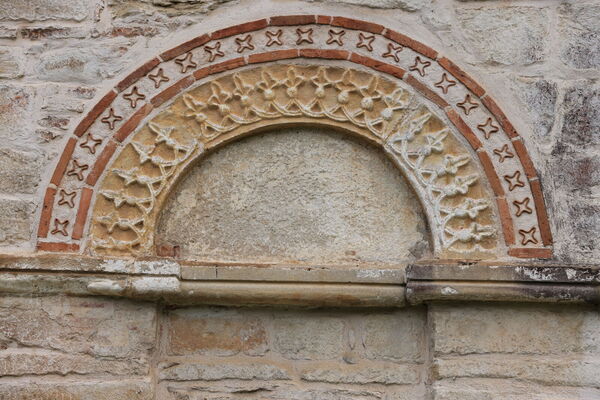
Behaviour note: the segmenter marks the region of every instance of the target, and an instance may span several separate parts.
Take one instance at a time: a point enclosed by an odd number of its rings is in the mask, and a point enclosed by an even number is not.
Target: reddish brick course
[[[198,80],[210,75],[229,70],[238,68],[246,64],[246,63],[243,57],[239,57],[234,59],[206,67],[196,70],[193,74],[194,79]]]
[[[132,115],[121,127],[114,136],[117,141],[122,142],[132,133],[143,119],[151,112],[153,108],[151,104],[147,103]]]
[[[117,96],[117,92],[113,90],[110,90],[88,113],[75,129],[74,134],[80,138],[92,124],[102,113],[105,109]]]
[[[300,25],[313,24],[317,22],[317,17],[314,15],[292,15],[290,16],[279,16],[271,17],[269,25],[274,26],[283,26]]]
[[[181,55],[210,41],[212,37],[208,34],[204,34],[195,38],[176,47],[168,50],[159,55],[163,61],[168,61]]]
[[[454,63],[445,57],[443,57],[438,60],[439,64],[462,83],[477,96],[481,97],[485,94],[485,90],[474,80]]]
[[[160,93],[151,99],[151,102],[154,107],[158,107],[167,101],[175,96],[188,87],[195,81],[194,77],[190,75],[178,81],[178,82],[164,90]]]
[[[405,72],[403,69],[381,61],[354,53],[352,53],[350,59],[353,62],[367,66],[376,70],[396,77],[400,79],[404,78]]]
[[[496,196],[500,197],[504,197],[504,190],[501,182],[497,174],[490,157],[484,149],[480,149],[477,154],[481,163],[483,167],[489,182]]]
[[[506,245],[510,246],[515,244],[515,235],[513,225],[512,217],[510,211],[509,206],[505,198],[496,198],[497,203],[500,216],[501,226],[502,224],[503,233]]]
[[[536,209],[537,218],[541,236],[543,244],[548,246],[552,244],[553,242],[552,234],[550,226],[544,201],[542,188],[539,179],[534,180],[530,181],[530,185],[533,196]]]
[[[45,190],[46,192],[44,198],[38,231],[37,237],[47,237],[49,229],[50,221],[52,214],[54,201],[57,189],[50,187]]]
[[[341,60],[345,60],[349,58],[350,53],[344,50],[310,49],[300,49],[299,53],[301,57],[312,58],[335,59]]]
[[[108,162],[114,153],[117,147],[116,142],[110,141],[105,147],[102,152],[98,157],[91,171],[87,177],[86,182],[89,186],[94,186],[105,169]]]
[[[413,76],[409,74],[405,76],[405,81],[428,99],[443,109],[449,106],[449,104],[435,92],[431,90],[428,86],[422,83]]]
[[[125,78],[116,86],[116,90],[120,92],[124,90],[137,80],[143,77],[159,64],[160,64],[160,60],[158,58],[154,58],[143,65],[130,74]]]
[[[93,190],[89,188],[83,188],[80,201],[75,223],[73,228],[72,237],[74,239],[80,239],[82,238],[86,220],[93,193]]]
[[[392,30],[387,30],[384,35],[387,38],[413,50],[427,57],[435,60],[438,54],[438,52],[423,44],[407,36]]]
[[[382,33],[385,28],[381,25],[359,20],[343,17],[333,17],[330,24],[333,26],[338,26],[350,29],[358,30],[362,30],[368,32],[378,34]]]
[[[519,136],[517,132],[510,121],[508,120],[506,116],[493,99],[488,95],[484,95],[481,99],[483,103],[488,109],[496,118],[506,133],[510,138],[515,138]]]
[[[529,155],[521,138],[520,137],[512,141],[513,146],[522,164],[526,174],[529,179],[537,177],[537,172]]]
[[[210,35],[211,40],[215,40],[223,38],[230,36],[249,32],[254,31],[268,27],[268,23],[267,19],[261,19],[259,20],[253,21],[218,30],[214,32]]]
[[[70,138],[67,142],[59,161],[56,167],[50,182],[55,185],[59,186],[62,179],[69,163],[77,142],[76,138]]]
[[[250,55],[248,58],[248,63],[250,64],[267,62],[285,59],[290,59],[299,57],[299,51],[296,49],[292,49],[288,50],[281,50]]]
[[[551,248],[510,248],[507,253],[511,256],[521,258],[552,258],[553,252]]]
[[[478,150],[482,145],[482,144],[478,138],[464,121],[454,109],[449,108],[446,110],[446,114],[450,120],[464,137],[465,137],[471,146],[474,150]]]
[[[318,24],[322,24],[327,25],[331,23],[332,17],[330,16],[317,15],[316,18],[316,23]]]
[[[79,252],[79,245],[74,243],[54,242],[37,242],[37,249],[42,251],[55,252]]]

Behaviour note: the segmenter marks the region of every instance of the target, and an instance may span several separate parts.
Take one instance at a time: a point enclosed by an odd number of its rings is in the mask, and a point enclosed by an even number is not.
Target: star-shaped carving
[[[206,46],[205,45],[204,50],[209,53],[209,62],[213,62],[217,57],[223,57],[224,53],[220,50],[221,44],[221,42],[217,42],[214,46]]]
[[[447,94],[449,88],[456,85],[456,81],[452,80],[448,78],[447,73],[443,73],[442,77],[440,81],[434,84],[434,86],[440,88],[444,94]]]
[[[525,185],[520,179],[521,173],[520,171],[516,171],[513,175],[505,175],[504,177],[505,181],[507,181],[509,185],[509,190],[512,191],[517,187],[524,187]]]
[[[517,208],[516,215],[518,217],[525,213],[531,214],[532,210],[529,206],[530,199],[531,198],[527,197],[524,200],[520,201],[515,200],[513,203]]]
[[[312,33],[313,35],[313,29],[311,28],[304,30],[300,28],[296,28],[296,32],[298,36],[296,43],[298,45],[305,42],[311,44],[313,44]]]
[[[374,42],[375,37],[374,35],[368,36],[370,35],[364,35],[363,33],[359,33],[359,41],[356,46],[358,47],[356,48],[365,48],[369,51],[373,51],[372,45],[373,40]]]
[[[382,55],[385,58],[393,58],[395,62],[399,62],[400,60],[398,55],[403,49],[404,48],[400,45],[396,45],[392,43],[388,43],[387,48],[387,52]]]
[[[238,53],[242,53],[246,49],[250,50],[254,50],[255,48],[253,44],[252,43],[252,36],[249,34],[242,38],[236,38],[235,41],[238,47],[237,50]]]
[[[477,128],[482,132],[483,132],[486,139],[489,139],[490,137],[493,133],[497,133],[499,131],[499,127],[495,125],[494,124],[492,119],[488,118],[486,122],[482,124],[477,125]]]
[[[80,144],[81,149],[82,148],[87,148],[91,154],[95,154],[96,148],[96,147],[102,143],[102,139],[97,138],[93,137],[93,136],[90,131],[90,133],[88,133],[86,141]]]
[[[538,242],[536,238],[535,237],[536,229],[537,231],[536,227],[532,227],[532,228],[528,230],[524,230],[520,229],[518,233],[522,235],[521,245],[525,245],[529,243],[537,244]]]
[[[502,148],[498,149],[494,149],[494,154],[496,154],[499,158],[499,162],[502,163],[507,158],[514,158],[514,153],[510,152],[507,144],[505,144]]]
[[[56,218],[55,217],[54,224],[54,229],[50,232],[53,234],[61,233],[64,236],[68,236],[67,230],[66,230],[69,224],[69,221],[67,220],[62,221]]]
[[[344,30],[335,31],[337,30],[330,29],[328,32],[329,36],[328,41],[327,39],[326,44],[331,44],[335,43],[339,45],[339,46],[343,46],[343,43],[342,38],[345,34]]]
[[[281,37],[282,33],[282,29],[278,29],[276,32],[266,31],[265,33],[268,39],[266,46],[270,47],[271,46],[275,44],[278,45],[282,45]]]
[[[76,195],[76,191],[70,192],[68,192],[62,189],[61,189],[59,193],[60,194],[60,198],[57,205],[61,205],[65,204],[72,208],[74,207],[74,199]]]
[[[157,72],[156,74],[149,74],[149,79],[153,80],[155,88],[159,88],[162,82],[168,82],[170,79],[164,75],[164,73],[163,68],[160,68]]]
[[[193,55],[191,52],[187,52],[185,56],[175,59],[175,63],[181,66],[181,73],[185,73],[189,70],[187,69],[192,69],[197,67],[197,65],[193,60]]]
[[[457,103],[458,107],[462,108],[466,115],[469,115],[470,111],[474,109],[479,107],[478,103],[472,101],[472,98],[470,94],[466,94],[464,101],[462,102]]]
[[[108,124],[109,128],[113,131],[116,122],[119,121],[123,120],[123,117],[120,116],[115,114],[113,108],[110,108],[109,113],[109,115],[101,119],[101,122]]]
[[[77,176],[78,180],[82,181],[83,179],[83,172],[87,170],[90,167],[86,164],[80,164],[76,161],[78,160],[73,160],[71,169],[67,171],[67,176]]]
[[[130,93],[124,94],[123,97],[129,101],[132,108],[136,108],[137,104],[138,101],[143,100],[147,97],[143,94],[140,94],[138,90],[137,86],[134,86]]]
[[[425,69],[431,65],[431,62],[427,60],[423,61],[418,55],[415,59],[415,64],[410,67],[409,66],[409,71],[416,71],[418,72],[420,76],[424,77],[426,73]]]

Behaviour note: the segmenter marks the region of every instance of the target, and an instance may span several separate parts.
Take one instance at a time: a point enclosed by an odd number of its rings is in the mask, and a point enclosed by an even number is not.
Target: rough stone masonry
[[[600,1],[596,0],[205,0],[0,0],[0,400],[186,399],[527,400],[600,399],[600,119]],[[137,255],[121,249],[106,253],[93,250],[94,234],[108,225],[79,216],[80,200],[96,186],[89,179],[95,164],[65,166],[64,177],[81,186],[62,186],[54,177],[65,150],[106,161],[95,179],[110,190],[113,170],[140,164],[115,202],[115,193],[88,195],[89,216],[111,201],[122,219],[112,221],[116,240],[126,239],[123,219],[146,206],[130,196],[145,197],[135,182],[150,165],[186,153],[165,148],[193,142],[165,131],[160,143],[150,142],[152,117],[146,103],[160,111],[160,121],[193,130],[208,120],[222,137],[198,142],[195,152],[204,152],[173,176],[173,188],[159,200],[149,238],[154,254]],[[391,142],[375,134],[380,124],[397,123],[396,137],[412,142],[410,118],[396,120],[383,106],[415,118],[432,113],[416,135],[424,146],[408,155],[409,165],[421,156],[439,164],[415,178],[399,167]],[[121,139],[109,139],[96,127],[122,123],[106,110],[83,136],[73,133],[121,83],[129,95],[110,111],[142,111],[138,120]],[[455,231],[477,225],[457,246],[474,246],[465,257],[438,251],[431,203],[452,208]],[[426,203],[417,177],[450,183],[454,165],[469,160],[462,184],[470,206],[462,212],[460,201]],[[512,229],[506,219],[538,221],[540,203],[510,198],[521,182],[539,190],[552,242],[517,225]],[[285,120],[269,114],[254,127],[243,107],[258,101],[279,105]],[[314,102],[300,119],[296,112],[309,98],[337,102],[327,122]],[[507,167],[525,148],[529,158],[520,177]],[[39,236],[50,192],[54,207],[46,239]],[[520,243],[545,252],[519,257],[509,250]],[[264,19],[272,24],[229,32],[226,28]],[[125,78],[143,69],[136,94]],[[519,132],[502,152],[499,133]],[[227,136],[242,114],[249,128]],[[448,71],[436,65],[444,55],[459,67]],[[318,71],[357,70],[344,76],[318,75]],[[196,40],[170,59],[168,50]],[[79,225],[78,248],[67,241]],[[471,119],[485,109],[490,122]],[[381,113],[381,121],[369,125],[371,113]],[[212,43],[202,37],[220,31]],[[199,83],[177,74],[185,70]],[[323,91],[307,92],[308,83]],[[440,219],[451,213],[437,208]],[[478,183],[465,183],[472,174]]]

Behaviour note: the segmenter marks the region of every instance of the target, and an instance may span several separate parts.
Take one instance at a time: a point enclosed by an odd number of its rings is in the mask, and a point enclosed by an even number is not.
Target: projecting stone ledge
[[[0,256],[0,294],[108,296],[189,305],[195,304],[263,306],[336,307],[400,307],[431,302],[471,301],[492,302],[600,303],[600,266],[578,266],[472,263],[457,262],[452,264],[435,262],[394,266],[326,265],[279,265],[190,263],[171,259],[151,259],[141,260],[71,256]]]

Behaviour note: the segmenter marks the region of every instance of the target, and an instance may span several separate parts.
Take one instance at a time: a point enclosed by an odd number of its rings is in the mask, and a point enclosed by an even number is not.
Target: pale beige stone
[[[35,21],[58,20],[69,20],[82,21],[88,16],[92,2],[85,0],[30,0],[26,1],[4,1],[0,2],[0,20],[18,20]]]

